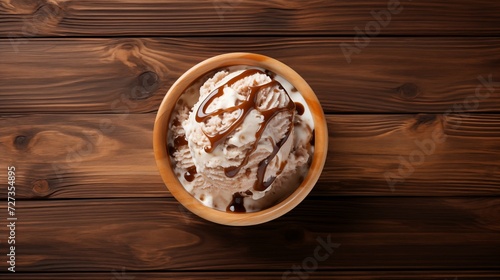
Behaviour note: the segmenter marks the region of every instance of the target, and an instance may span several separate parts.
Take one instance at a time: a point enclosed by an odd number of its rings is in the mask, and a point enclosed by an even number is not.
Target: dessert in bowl
[[[326,158],[328,139],[326,123],[322,109],[313,91],[297,73],[283,63],[265,56],[247,53],[230,53],[208,59],[191,68],[174,83],[163,100],[157,115],[154,130],[154,147],[157,164],[165,184],[175,198],[188,209],[202,218],[225,225],[250,225],[262,223],[281,216],[292,209],[303,200],[314,186],[320,175]]]

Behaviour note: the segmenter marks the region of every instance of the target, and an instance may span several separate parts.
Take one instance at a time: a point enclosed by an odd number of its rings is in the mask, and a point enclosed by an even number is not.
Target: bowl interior
[[[154,127],[153,144],[157,165],[163,180],[172,195],[185,207],[197,215],[207,220],[220,224],[237,226],[261,224],[281,216],[291,210],[303,200],[315,185],[322,171],[326,158],[328,142],[328,136],[326,122],[322,108],[316,96],[304,79],[288,66],[274,59],[262,55],[247,53],[229,53],[210,58],[196,65],[186,72],[175,82],[166,95],[158,111]],[[173,171],[167,149],[167,130],[173,110],[178,99],[187,87],[207,73],[216,69],[235,65],[245,65],[264,68],[273,72],[289,81],[302,95],[311,111],[313,117],[314,129],[315,147],[309,171],[303,181],[296,190],[281,202],[269,208],[257,212],[241,213],[224,212],[205,206],[189,193],[185,189],[179,181]]]

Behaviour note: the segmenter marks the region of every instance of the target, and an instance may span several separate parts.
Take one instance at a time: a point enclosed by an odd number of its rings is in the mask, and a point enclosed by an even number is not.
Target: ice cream
[[[175,171],[184,188],[205,205],[224,211],[239,212],[252,212],[267,208],[284,199],[296,189],[307,172],[310,159],[314,146],[311,142],[314,127],[311,114],[299,92],[286,80],[266,70],[253,67],[234,66],[218,71],[209,73],[187,89],[177,103],[170,122],[168,140],[169,154],[172,158]]]

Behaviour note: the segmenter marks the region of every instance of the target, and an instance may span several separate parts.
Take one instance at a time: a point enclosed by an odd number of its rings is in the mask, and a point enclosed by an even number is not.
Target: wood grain
[[[484,114],[454,115],[419,114],[415,115],[327,115],[330,140],[328,158],[322,175],[311,196],[393,196],[500,195],[500,116]],[[170,197],[160,177],[155,164],[152,146],[152,133],[155,114],[107,114],[92,115],[49,115],[11,116],[0,118],[0,161],[4,169],[6,165],[14,165],[17,170],[17,198],[89,198],[112,197]],[[0,196],[6,197],[6,172],[0,175]],[[386,177],[397,180],[391,189]],[[444,142],[436,141],[444,137]]]
[[[0,114],[42,113],[140,113],[156,111],[165,94],[175,80],[188,69],[205,59],[218,54],[237,51],[257,52],[277,58],[287,64],[304,77],[316,92],[325,111],[329,113],[351,112],[408,113],[441,113],[468,105],[467,112],[500,112],[500,38],[375,38],[360,53],[351,55],[351,63],[347,62],[339,45],[353,41],[348,38],[284,38],[272,37],[230,38],[220,37],[215,38],[173,39],[124,38],[116,39],[32,39],[16,46],[18,53],[8,39],[0,41]],[[486,87],[480,82],[479,76],[492,83]]]
[[[259,272],[249,271],[227,272],[141,272],[127,271],[124,267],[109,272],[95,273],[45,273],[36,275],[36,279],[42,280],[46,279],[50,280],[63,279],[82,280],[105,279],[127,280],[152,280],[175,279],[195,280],[206,279],[228,280],[232,279],[237,280],[246,279],[250,280],[279,279],[283,279],[283,272]],[[365,272],[361,271],[320,271],[309,273],[307,279],[312,280],[349,280],[353,279],[366,280],[385,280],[390,279],[394,280],[398,279],[411,280],[464,280],[487,279],[497,280],[500,276],[500,272],[496,271],[462,271],[458,270],[446,271],[372,271]],[[30,280],[34,279],[33,274],[16,273],[16,279],[25,280]]]
[[[181,2],[172,0],[164,1],[149,0],[145,1],[101,0],[71,1],[63,0],[50,1],[40,0],[34,1],[4,0],[0,2],[0,36],[7,37],[64,36],[164,36],[207,35],[277,35],[309,35],[356,34],[355,28],[365,29],[368,23],[376,18],[371,14],[388,10],[391,2],[386,0],[360,1],[354,3],[348,0],[327,1],[323,0],[304,1],[296,0],[291,1],[281,0],[266,1],[244,0],[229,1],[223,0],[204,1],[194,0]],[[391,18],[384,23],[376,34],[391,35],[498,35],[500,30],[500,21],[498,17],[500,6],[496,0],[480,0],[472,2],[464,0],[438,3],[432,0],[408,1],[396,1],[397,6],[391,13]]]
[[[500,248],[500,198],[492,198],[377,198],[352,198],[308,199],[282,218],[262,225],[250,227],[229,227],[217,225],[193,216],[172,199],[159,198],[34,201],[20,201],[17,206],[16,240],[20,243],[15,253],[19,256],[16,265],[19,272],[40,271],[48,272],[71,271],[110,272],[123,267],[130,271],[167,270],[198,271],[217,270],[289,270],[294,265],[300,266],[307,257],[314,256],[314,250],[324,242],[332,243],[329,257],[325,258],[326,251],[318,251],[322,260],[317,266],[322,270],[359,270],[374,269],[391,270],[406,269],[410,270],[425,269],[447,270],[452,269],[499,270],[498,255]],[[4,237],[7,233],[7,227],[1,227],[0,232]],[[1,262],[0,268],[6,272],[6,262]],[[2,213],[6,212],[5,206],[1,205]]]
[[[138,197],[145,196],[166,196],[166,189],[157,170],[152,147],[152,134],[155,115],[123,115],[41,115],[0,118],[0,156],[3,163],[16,166],[17,197],[84,197],[96,195],[100,197],[131,196]],[[97,187],[92,191],[85,186],[93,186]],[[1,188],[2,196],[6,195],[5,188]],[[2,187],[6,185],[7,180],[2,180]]]
[[[386,13],[390,0],[351,1],[347,0],[275,0],[267,1],[245,0],[143,0],[0,0],[0,169],[13,164],[16,168],[16,279],[242,279],[286,279],[287,272],[290,279],[425,279],[429,280],[500,279],[500,16],[500,2],[495,0],[466,1],[401,0],[401,12]],[[237,51],[261,53],[283,61],[302,75],[316,92],[327,115],[330,148],[324,172],[312,193],[294,210],[275,221],[252,227],[225,227],[202,220],[183,208],[168,192],[157,171],[152,148],[154,114],[168,89],[179,76],[198,62],[218,54]],[[291,270],[315,259],[314,251],[321,248],[321,240],[330,240],[337,247],[310,273],[294,274]],[[8,252],[2,237],[8,236],[8,228],[1,222],[0,226],[0,279],[9,279],[5,257]],[[7,198],[6,171],[0,172],[0,202]],[[383,26],[376,22],[375,13],[391,14]],[[0,203],[0,220],[6,221],[6,203]],[[372,35],[364,36],[371,23],[376,30]]]

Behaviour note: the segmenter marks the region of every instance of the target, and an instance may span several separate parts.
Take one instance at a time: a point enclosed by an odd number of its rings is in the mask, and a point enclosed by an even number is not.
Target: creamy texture
[[[296,189],[307,172],[309,160],[314,148],[311,142],[313,131],[312,116],[302,96],[284,79],[259,68],[240,66],[234,66],[208,75],[188,88],[178,101],[170,122],[168,141],[169,153],[174,162],[176,174],[186,190],[207,206],[225,211],[242,212],[251,212],[268,208],[286,197]]]

